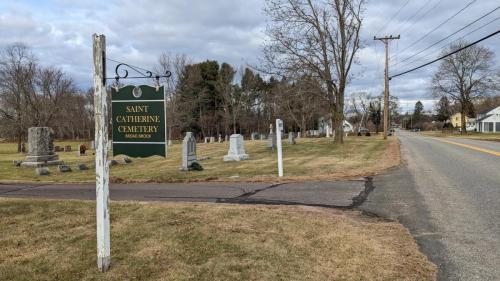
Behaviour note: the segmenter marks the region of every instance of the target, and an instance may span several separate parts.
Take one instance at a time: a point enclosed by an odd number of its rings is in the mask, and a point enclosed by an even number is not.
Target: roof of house
[[[494,114],[490,114],[488,115],[483,116],[485,117],[480,118],[477,120],[475,121],[478,122],[482,122],[483,120],[488,118]]]
[[[497,106],[495,107],[483,110],[479,112],[476,113],[480,115],[484,114],[487,114],[492,111],[500,107],[500,106]]]

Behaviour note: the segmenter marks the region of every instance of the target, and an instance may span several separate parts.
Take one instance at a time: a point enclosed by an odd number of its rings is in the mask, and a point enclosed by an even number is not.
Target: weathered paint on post
[[[95,129],[95,159],[96,181],[96,214],[97,236],[97,262],[99,270],[103,272],[108,270],[110,263],[110,224],[108,204],[109,204],[109,179],[108,152],[107,148],[108,138],[108,124],[107,120],[108,114],[107,96],[105,76],[105,36],[94,34],[93,39],[94,93]]]

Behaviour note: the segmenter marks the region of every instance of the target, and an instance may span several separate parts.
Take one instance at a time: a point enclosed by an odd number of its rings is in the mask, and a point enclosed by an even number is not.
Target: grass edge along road
[[[432,139],[443,142],[459,146],[473,150],[488,154],[500,157],[500,152],[492,150],[479,147],[467,144],[461,143],[443,139],[437,138],[432,138]]]
[[[419,250],[414,240],[406,229],[398,223],[364,216],[358,211],[343,211],[319,208],[291,206],[261,206],[218,204],[158,203],[111,203],[111,243],[112,265],[110,271],[100,274],[96,268],[95,238],[95,203],[90,201],[23,199],[0,199],[0,231],[0,280],[237,280],[435,280],[436,269]]]
[[[140,158],[134,159],[132,164],[124,164],[122,156],[115,157],[120,164],[110,168],[111,181],[120,183],[145,182],[235,181],[233,180],[264,182],[312,180],[329,180],[373,175],[400,164],[399,147],[397,138],[393,137],[384,142],[381,135],[369,137],[347,137],[343,145],[334,144],[333,138],[299,138],[296,145],[290,145],[284,140],[283,148],[284,166],[284,179],[277,178],[277,165],[276,152],[267,151],[266,141],[245,141],[246,152],[251,156],[249,160],[237,162],[225,162],[221,160],[228,150],[229,143],[197,144],[197,151],[198,159],[207,158],[199,163],[204,167],[204,171],[193,171],[187,172],[179,171],[181,160],[181,144],[177,143],[170,147],[167,158],[158,157]],[[34,169],[14,167],[11,160],[22,160],[25,156],[15,152],[16,145],[12,143],[0,143],[0,182],[9,183],[17,182],[28,183],[72,183],[85,182],[89,183],[95,181],[94,162],[94,157],[91,152],[84,156],[77,156],[75,152],[58,152],[62,160],[73,168],[73,173],[59,173],[56,167],[50,167],[51,175],[40,177],[35,175]],[[80,163],[86,163],[91,170],[85,171],[76,171],[75,166]],[[71,145],[75,151],[78,142],[55,142],[60,146]]]
[[[500,142],[500,133],[486,133],[468,132],[465,134],[461,134],[458,132],[452,132],[432,131],[423,131],[419,133],[425,136],[443,138],[462,138],[467,139],[474,140],[493,141]]]

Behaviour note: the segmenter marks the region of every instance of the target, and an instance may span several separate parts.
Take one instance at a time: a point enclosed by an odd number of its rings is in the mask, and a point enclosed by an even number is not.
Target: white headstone
[[[193,135],[192,132],[187,132],[185,138],[183,139],[182,158],[182,165],[180,169],[184,171],[186,171],[190,170],[191,166],[191,164],[197,160],[196,153],[196,140]]]
[[[297,139],[300,139],[301,137],[301,132],[299,132],[301,131],[297,132]]]
[[[293,132],[289,132],[288,135],[288,144],[292,144],[292,145],[296,144],[296,143],[295,139],[294,134]]]
[[[218,136],[218,143],[222,143],[222,137],[220,133]]]
[[[210,140],[209,138],[210,143],[215,143],[215,137],[210,137]]]
[[[232,134],[230,138],[230,147],[227,155],[224,156],[224,161],[239,161],[249,159],[249,155],[245,153],[244,143],[243,136],[239,134]]]
[[[329,125],[326,125],[326,137],[329,138],[330,138],[330,130]]]
[[[205,137],[204,139],[204,143],[208,143],[209,139],[209,137]]]

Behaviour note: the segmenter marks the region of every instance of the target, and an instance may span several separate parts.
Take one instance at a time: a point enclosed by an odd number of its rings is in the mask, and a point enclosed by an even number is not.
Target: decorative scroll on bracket
[[[159,79],[162,78],[167,78],[171,77],[171,72],[167,70],[163,75],[158,74],[154,75],[152,71],[139,69],[140,68],[124,63],[118,63],[115,69],[115,78],[105,78],[108,79],[115,79],[114,87],[118,92],[119,79],[145,79],[152,78],[156,79],[156,89],[158,92],[160,86]],[[129,68],[141,76],[135,76],[129,77],[129,69]],[[122,75],[119,75],[121,71]]]

